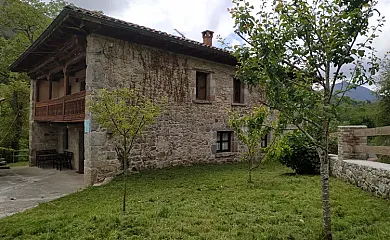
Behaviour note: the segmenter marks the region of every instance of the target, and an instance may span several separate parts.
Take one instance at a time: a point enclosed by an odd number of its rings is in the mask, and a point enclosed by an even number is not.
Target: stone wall
[[[112,89],[118,87],[134,87],[150,98],[155,99],[166,95],[169,99],[168,105],[152,127],[147,130],[134,146],[131,158],[133,164],[131,168],[140,169],[159,168],[178,165],[188,165],[196,163],[216,163],[234,161],[238,159],[238,153],[241,148],[233,137],[233,153],[215,153],[216,145],[217,131],[228,130],[227,121],[227,110],[233,108],[244,111],[262,96],[250,91],[245,87],[244,94],[244,104],[233,104],[233,77],[235,73],[235,67],[187,56],[162,51],[152,48],[118,40],[94,35],[90,35],[87,39],[87,61],[86,84],[87,90],[91,93],[87,97],[87,104],[98,89],[105,88]],[[89,185],[102,180],[117,173],[120,167],[114,150],[115,142],[112,136],[108,134],[95,123],[87,108],[86,115],[91,121],[91,129],[85,136],[85,182]],[[196,71],[209,72],[209,97],[207,101],[196,101]]]
[[[30,166],[36,166],[36,150],[54,149],[58,149],[58,140],[60,137],[60,128],[54,124],[46,123],[42,123],[30,121],[29,146]]]
[[[383,197],[388,198],[390,197],[390,165],[381,163],[367,161],[357,160],[340,160],[336,155],[332,155],[330,159],[330,171],[333,176],[340,178],[374,194],[374,195]]]
[[[366,153],[362,153],[358,151],[357,151],[359,147],[367,146],[367,137],[363,136],[356,136],[354,133],[355,130],[361,129],[365,129],[368,127],[363,125],[361,126],[339,126],[338,129],[339,130],[338,135],[339,133],[338,140],[338,155],[340,159],[355,159],[366,160],[368,156]]]
[[[43,123],[35,122],[33,116],[35,110],[34,105],[35,97],[36,81],[30,80],[30,102],[29,125],[29,166],[36,166],[36,151],[44,149],[57,149],[58,143],[59,132],[57,128],[49,123]]]

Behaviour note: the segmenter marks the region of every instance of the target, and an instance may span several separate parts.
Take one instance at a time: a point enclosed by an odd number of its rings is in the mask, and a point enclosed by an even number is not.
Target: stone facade
[[[358,148],[361,147],[367,146],[367,137],[365,136],[356,136],[354,133],[355,130],[361,129],[365,129],[368,127],[366,126],[339,126],[338,128],[339,130],[338,135],[339,133],[338,140],[339,144],[338,145],[338,154],[340,159],[356,159],[365,160],[369,157],[366,153],[362,153],[358,151]]]
[[[254,103],[258,103],[261,96],[258,91],[252,91],[244,87],[244,101],[240,104],[233,104],[233,79],[235,72],[235,67],[192,57],[168,52],[128,42],[96,35],[89,35],[87,39],[86,71],[87,105],[98,89],[106,88],[111,89],[119,87],[134,87],[150,98],[155,99],[165,96],[169,97],[169,102],[154,125],[143,133],[143,137],[138,140],[131,155],[132,168],[141,169],[159,168],[180,165],[188,165],[196,163],[218,163],[236,161],[241,148],[233,137],[232,142],[232,152],[226,153],[215,153],[216,147],[217,131],[224,131],[229,130],[227,124],[227,111],[232,108],[244,111]],[[85,184],[90,185],[103,180],[116,174],[120,167],[114,148],[115,144],[115,139],[96,124],[88,109],[86,109],[86,118],[91,120],[90,131],[85,134]],[[196,100],[196,74],[197,70],[208,74],[208,100]]]
[[[83,131],[83,127],[81,124],[71,123],[67,124],[59,123],[54,123],[40,122],[30,121],[29,145],[30,157],[30,166],[36,166],[36,151],[46,149],[55,149],[59,152],[63,152],[65,150],[73,152],[72,166],[74,170],[83,172],[83,169],[79,169],[79,131]],[[66,127],[68,130],[68,146],[66,149],[65,142],[65,131]]]
[[[337,157],[337,155],[332,155],[330,159],[330,171],[333,176],[340,178],[353,184],[363,189],[372,193],[377,196],[388,198],[390,197],[390,165],[381,163],[367,161],[357,160],[342,160]]]

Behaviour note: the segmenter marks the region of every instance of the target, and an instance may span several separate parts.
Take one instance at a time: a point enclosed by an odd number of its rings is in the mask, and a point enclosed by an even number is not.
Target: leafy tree
[[[387,58],[383,63],[380,74],[377,81],[379,88],[377,92],[379,99],[377,104],[376,121],[377,126],[390,126],[390,113],[389,115],[390,109],[390,59]],[[390,146],[390,136],[376,136],[374,140],[374,144],[381,146]],[[377,155],[379,162],[390,163],[390,156],[382,155]]]
[[[2,123],[0,126],[0,146],[8,146],[14,149],[18,150],[20,145],[22,144],[24,148],[27,147],[27,142],[22,143],[21,142],[22,139],[28,139],[28,123],[29,101],[29,96],[30,92],[28,86],[28,84],[24,81],[14,81],[8,84],[0,84],[0,98],[5,100],[0,104],[0,118]],[[16,114],[14,114],[14,110],[16,110]],[[19,128],[16,131],[15,128]]]
[[[0,39],[0,51],[2,54],[3,58],[0,64],[0,76],[1,74],[0,82],[7,82],[13,80],[9,73],[8,66],[25,50],[30,46],[47,27],[55,16],[59,13],[66,3],[62,0],[52,0],[48,2],[44,2],[39,0],[5,0],[4,4],[0,8],[0,28],[3,32],[3,33]]]
[[[305,134],[316,147],[321,163],[320,167],[322,192],[323,234],[325,239],[332,239],[329,188],[329,159],[328,155],[329,123],[335,116],[335,108],[339,104],[331,101],[336,92],[334,89],[337,82],[345,81],[349,83],[347,91],[357,85],[373,84],[373,77],[379,69],[379,61],[372,46],[372,42],[381,26],[383,26],[384,18],[379,16],[374,25],[370,25],[369,19],[380,14],[375,8],[377,1],[363,0],[346,1],[342,0],[318,0],[314,1],[294,0],[263,1],[255,7],[245,0],[233,0],[235,6],[231,11],[239,35],[245,40],[246,44],[235,48],[235,54],[239,62],[237,75],[240,79],[252,84],[259,85],[265,90],[266,100],[264,104],[271,108],[279,111],[279,117],[282,122],[293,124]]]
[[[90,102],[90,108],[93,118],[98,123],[104,128],[112,132],[118,139],[116,149],[119,160],[123,163],[124,175],[123,206],[123,212],[126,212],[126,185],[128,169],[131,164],[129,161],[129,155],[133,147],[135,139],[141,135],[144,129],[153,123],[155,118],[159,115],[162,102],[156,104],[136,90],[128,88],[123,88],[110,91],[104,88],[100,91],[95,99]]]
[[[234,110],[229,113],[229,119],[228,124],[234,131],[235,136],[246,146],[246,151],[244,155],[243,159],[248,162],[248,182],[252,182],[252,170],[259,167],[265,158],[266,154],[272,145],[272,144],[265,147],[261,147],[261,140],[265,138],[275,125],[275,120],[271,120],[272,116],[269,110],[265,107],[254,107],[251,113],[245,114],[240,114]],[[261,157],[257,160],[256,157]]]
[[[373,128],[376,127],[376,117],[378,109],[378,105],[376,102],[360,101],[355,100],[348,98],[350,97],[345,96],[340,103],[336,109],[336,114],[334,127],[332,132],[337,131],[336,127],[342,125],[365,125],[369,128]],[[339,99],[336,100],[339,101]]]
[[[378,126],[389,126],[390,124],[390,113],[389,115],[390,109],[390,60],[388,59],[387,58],[382,67],[381,72],[378,79],[379,91],[378,89],[379,100],[378,105],[377,122]]]
[[[27,135],[27,127],[28,111],[24,110],[29,107],[29,100],[26,95],[29,91],[29,79],[26,74],[10,73],[8,67],[14,60],[30,46],[51,22],[52,20],[59,12],[66,3],[61,0],[52,0],[48,2],[44,2],[37,0],[3,0],[0,5],[0,53],[2,57],[0,64],[0,83],[6,84],[1,86],[1,94],[6,96],[6,110],[0,117],[0,122],[4,123],[0,128],[0,133],[7,138],[0,142],[0,146],[12,147],[18,151],[20,142],[26,142]]]

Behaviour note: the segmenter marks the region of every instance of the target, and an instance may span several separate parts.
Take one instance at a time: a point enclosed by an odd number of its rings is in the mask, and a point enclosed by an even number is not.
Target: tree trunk
[[[331,221],[330,193],[329,184],[329,160],[328,151],[329,129],[329,118],[324,114],[325,118],[323,124],[322,138],[321,145],[324,149],[319,149],[318,154],[319,152],[320,160],[321,187],[322,209],[323,237],[327,240],[332,240]]]
[[[331,211],[330,204],[329,183],[329,161],[328,152],[326,151],[322,151],[321,158],[321,165],[320,169],[321,173],[321,185],[322,195],[321,193],[322,201],[322,211],[323,233],[324,239],[330,240],[332,239],[331,222]]]
[[[325,74],[325,80],[323,104],[323,120],[321,142],[322,149],[319,152],[320,159],[321,163],[320,169],[321,175],[321,185],[322,195],[321,193],[322,201],[322,209],[323,217],[322,215],[323,229],[323,235],[324,239],[328,240],[332,240],[331,219],[330,195],[329,186],[329,160],[328,151],[329,129],[329,123],[330,121],[328,113],[331,105],[331,98],[333,94],[331,91],[330,81],[331,61],[329,60],[326,65]]]
[[[249,157],[248,162],[248,183],[252,183],[252,172],[253,164],[252,157]]]
[[[123,150],[124,150],[123,154],[123,158],[124,174],[124,181],[123,198],[123,213],[127,212],[126,211],[126,201],[127,183],[127,175],[128,167],[127,156],[128,158],[127,149],[127,139],[125,135],[124,138],[124,145]]]
[[[126,159],[127,155],[128,154],[124,153],[124,159],[123,157],[124,165],[124,181],[123,198],[123,203],[122,203],[123,205],[122,208],[124,214],[126,210],[126,199],[127,183],[127,166]]]

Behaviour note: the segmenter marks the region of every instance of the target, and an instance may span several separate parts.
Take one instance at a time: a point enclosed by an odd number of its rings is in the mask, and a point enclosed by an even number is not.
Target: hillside
[[[375,92],[363,86],[359,86],[355,89],[352,89],[345,93],[345,96],[349,96],[351,99],[363,101],[376,101],[377,99]],[[336,84],[335,89],[335,91],[340,90],[345,90],[347,85],[347,84],[345,81],[344,83],[340,83]],[[340,93],[339,96],[341,95]]]

